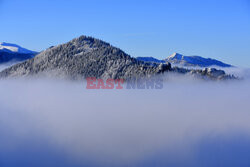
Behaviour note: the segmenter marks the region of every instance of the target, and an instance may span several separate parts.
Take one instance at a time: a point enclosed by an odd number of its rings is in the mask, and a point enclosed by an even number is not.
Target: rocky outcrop
[[[171,68],[171,64],[167,62],[168,63],[160,63],[158,66],[158,73],[164,73],[165,71],[169,71]]]

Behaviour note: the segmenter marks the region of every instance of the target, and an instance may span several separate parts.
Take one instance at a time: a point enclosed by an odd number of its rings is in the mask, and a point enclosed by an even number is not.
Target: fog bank
[[[169,82],[164,84],[163,90],[86,90],[86,83],[45,80],[16,80],[0,81],[0,167],[29,166],[128,166],[163,166],[198,166],[249,166],[250,144],[250,107],[249,103],[250,95],[250,89],[248,81],[230,82],[211,82],[207,83],[196,81]]]

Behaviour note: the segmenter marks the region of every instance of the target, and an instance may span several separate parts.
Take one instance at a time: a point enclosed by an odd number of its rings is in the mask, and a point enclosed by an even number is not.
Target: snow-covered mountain
[[[12,52],[22,54],[32,54],[36,53],[36,52],[29,50],[15,44],[8,43],[2,42],[0,42],[0,51],[5,52]]]
[[[235,79],[235,77],[227,75],[224,71],[211,68],[206,68],[203,70],[195,70],[180,68],[176,67],[172,68],[170,63],[159,63],[152,65],[152,64],[137,60],[124,52],[120,49],[115,47],[108,43],[92,37],[81,36],[66,43],[48,49],[42,52],[32,59],[19,63],[0,72],[0,78],[24,77],[31,76],[39,76],[69,79],[72,80],[81,80],[88,77],[93,77],[106,79],[109,78],[116,79],[121,78],[125,79],[138,78],[148,78],[165,73],[168,73],[184,75],[192,75],[204,79],[218,80]]]
[[[168,62],[169,62],[174,65],[189,66],[206,67],[212,66],[227,67],[232,67],[232,65],[224,63],[220,61],[213,59],[209,58],[205,58],[198,56],[185,56],[181,54],[178,53],[174,53],[166,59],[164,60]]]
[[[32,51],[19,46],[15,44],[12,44],[3,42],[1,43],[0,44],[0,64],[7,63],[11,63],[23,61],[34,57],[37,53],[37,52]]]
[[[198,67],[208,67],[212,66],[225,67],[232,67],[232,65],[224,63],[220,61],[213,59],[209,58],[205,58],[198,56],[185,56],[181,54],[177,53],[173,53],[172,55],[168,57],[164,60],[160,60],[152,57],[137,57],[138,60],[148,62],[157,63],[161,63],[168,62],[172,64],[173,66]]]

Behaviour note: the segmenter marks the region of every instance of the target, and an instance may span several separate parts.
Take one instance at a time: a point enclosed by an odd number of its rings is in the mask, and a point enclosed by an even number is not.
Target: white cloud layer
[[[172,81],[164,84],[164,90],[85,90],[86,83],[46,80],[14,80],[0,81],[0,167],[35,166],[103,166],[107,167],[114,166],[153,166],[186,166],[249,166],[250,144],[250,87],[248,81],[242,81],[219,83],[206,83],[182,79],[177,82]]]

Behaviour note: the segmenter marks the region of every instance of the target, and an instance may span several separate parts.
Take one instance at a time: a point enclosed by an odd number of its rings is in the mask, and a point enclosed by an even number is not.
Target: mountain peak
[[[175,52],[166,59],[176,59],[181,60],[183,56],[183,55]]]
[[[88,36],[83,35],[79,37],[74,39],[71,41],[69,42],[79,45],[99,45],[110,46],[110,44],[99,39],[98,39]]]

